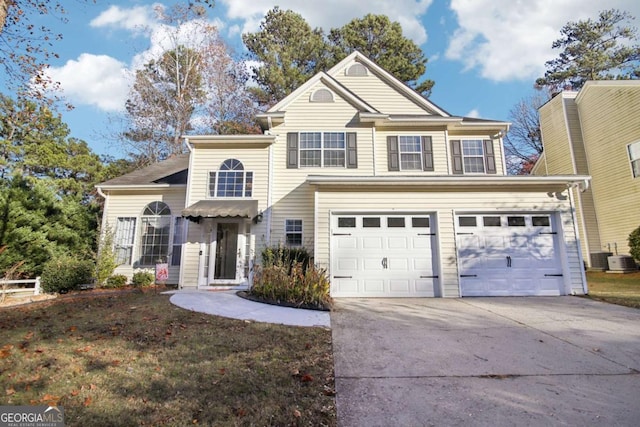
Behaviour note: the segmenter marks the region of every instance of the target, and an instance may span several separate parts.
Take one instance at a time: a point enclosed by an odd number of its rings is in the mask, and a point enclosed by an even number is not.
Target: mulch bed
[[[322,311],[331,311],[331,307],[320,307],[316,305],[304,304],[297,304],[286,302],[266,299],[253,295],[246,291],[238,291],[236,294],[242,298],[256,302],[292,308],[304,309]]]

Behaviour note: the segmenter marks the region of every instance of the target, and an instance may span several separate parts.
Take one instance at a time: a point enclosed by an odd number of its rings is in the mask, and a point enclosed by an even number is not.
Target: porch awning
[[[182,210],[182,216],[190,220],[197,220],[201,218],[253,218],[257,216],[258,212],[258,200],[201,200]]]

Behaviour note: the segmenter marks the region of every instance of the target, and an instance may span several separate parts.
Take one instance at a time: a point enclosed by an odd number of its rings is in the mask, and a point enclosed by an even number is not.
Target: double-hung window
[[[303,239],[302,228],[302,219],[286,219],[285,222],[285,226],[286,246],[302,246]]]
[[[345,167],[346,147],[345,132],[301,132],[299,136],[300,167]]]
[[[181,261],[182,245],[185,241],[186,233],[186,222],[185,218],[181,217],[174,217],[174,228],[172,249],[171,258],[171,266],[179,266]]]
[[[636,178],[640,177],[640,141],[633,143],[628,145],[628,151],[633,177]]]
[[[423,170],[423,165],[421,137],[419,136],[399,136],[399,144],[400,166],[401,170]]]
[[[134,244],[134,240],[136,223],[136,217],[118,217],[116,223],[114,241],[114,245],[116,261],[118,265],[130,265],[132,260],[132,252]]]
[[[243,164],[239,161],[235,159],[228,159],[223,162],[218,171],[209,172],[209,197],[216,197],[220,198],[231,197],[252,197],[253,176],[253,172],[245,170]]]
[[[485,173],[484,164],[483,140],[462,140],[462,151],[464,170],[465,173]]]

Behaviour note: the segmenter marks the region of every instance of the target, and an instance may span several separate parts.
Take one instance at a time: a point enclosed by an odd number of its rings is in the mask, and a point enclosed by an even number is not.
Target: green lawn
[[[635,308],[640,308],[640,272],[636,272],[627,274],[619,274],[600,272],[587,272],[587,279],[589,290],[589,297],[594,299]]]
[[[96,291],[74,298],[66,297],[27,306],[0,309],[0,402],[5,405],[55,404],[64,407],[67,426],[190,425],[336,425],[331,334],[328,329],[290,327],[228,319],[186,311],[170,304],[168,296],[147,292],[139,292],[100,296]]]

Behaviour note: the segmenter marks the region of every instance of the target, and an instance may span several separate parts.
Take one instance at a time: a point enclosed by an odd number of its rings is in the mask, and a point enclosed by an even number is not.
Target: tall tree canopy
[[[553,42],[552,48],[562,50],[557,58],[547,62],[545,76],[536,80],[536,86],[545,87],[554,92],[569,87],[576,90],[582,87],[587,80],[620,79],[635,79],[640,78],[640,45],[637,44],[638,36],[637,29],[630,24],[635,19],[629,13],[613,9],[600,12],[597,20],[590,19],[568,23],[560,30],[562,37]]]
[[[431,79],[418,83],[418,79],[425,73],[427,60],[422,51],[412,40],[404,37],[401,25],[397,22],[391,22],[387,16],[368,14],[361,19],[355,19],[340,28],[331,29],[328,37],[333,49],[335,63],[356,50],[362,53],[399,79],[405,82],[425,96],[429,96],[434,83]]]
[[[175,6],[169,10],[161,9],[162,19],[165,24],[167,49],[159,57],[149,60],[142,69],[136,71],[135,80],[127,101],[125,114],[126,130],[123,134],[126,146],[139,165],[160,161],[185,150],[181,137],[189,132],[210,133],[232,133],[256,131],[253,105],[245,84],[248,78],[245,64],[234,61],[227,47],[219,36],[217,28],[205,20],[206,9],[188,4]]]
[[[0,271],[4,271],[20,261],[26,261],[21,267],[21,273],[31,276],[39,274],[45,261],[54,256],[64,253],[85,256],[94,248],[97,216],[100,208],[94,196],[94,185],[106,178],[102,160],[92,152],[85,142],[70,137],[68,127],[61,121],[60,117],[46,106],[22,99],[16,101],[0,94],[0,246],[8,248],[0,254]]]
[[[426,69],[427,60],[421,49],[410,40],[403,36],[402,29],[399,23],[390,21],[387,16],[370,14],[361,19],[355,19],[340,28],[331,29],[327,38],[321,29],[312,29],[302,16],[290,10],[283,11],[277,7],[267,13],[258,32],[243,34],[243,40],[250,54],[250,58],[258,62],[252,69],[253,77],[258,85],[256,92],[258,101],[263,105],[271,105],[283,98],[294,90],[316,73],[331,67],[355,50],[359,50],[395,76],[405,82],[424,95],[428,96],[434,83],[430,80],[420,81]]]
[[[255,91],[256,97],[262,105],[272,105],[290,93],[306,81],[310,77],[327,66],[327,58],[328,46],[324,39],[324,35],[321,29],[312,29],[301,15],[290,10],[282,10],[277,6],[267,13],[257,32],[242,35],[243,42],[251,54],[252,59],[257,60],[259,64],[252,67],[253,77],[259,87]]]

